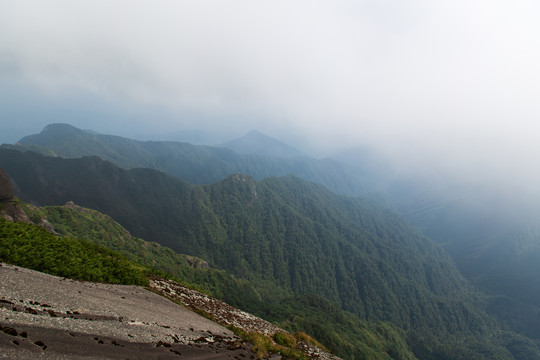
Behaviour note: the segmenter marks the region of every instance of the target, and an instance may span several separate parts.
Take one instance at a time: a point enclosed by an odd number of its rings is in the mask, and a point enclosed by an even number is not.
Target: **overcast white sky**
[[[37,132],[47,123],[60,121],[106,133],[124,134],[198,128],[243,133],[256,129],[284,139],[287,131],[307,137],[326,146],[341,146],[359,143],[374,145],[409,160],[431,165],[444,163],[447,169],[462,171],[476,169],[491,175],[515,174],[519,179],[537,179],[540,147],[540,1],[436,0],[220,1],[79,1],[75,0],[51,1],[0,0],[0,130],[6,139],[10,134]]]

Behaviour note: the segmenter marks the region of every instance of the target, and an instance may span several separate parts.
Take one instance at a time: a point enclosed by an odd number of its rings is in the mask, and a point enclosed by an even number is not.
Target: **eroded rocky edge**
[[[213,297],[182,285],[177,282],[170,280],[156,277],[151,279],[150,283],[150,287],[156,291],[168,297],[180,302],[188,308],[197,311],[202,311],[212,317],[216,322],[225,326],[231,325],[244,331],[249,332],[255,332],[271,336],[278,332],[285,332],[284,330],[269,322],[236,308]],[[307,343],[300,342],[297,346],[311,358],[316,359],[339,360],[340,358],[334,355],[328,353],[317,347]]]
[[[0,166],[0,217],[4,218],[9,221],[12,221],[29,223],[30,221],[25,213],[22,209],[18,204],[18,200],[14,197],[14,190],[8,175]]]

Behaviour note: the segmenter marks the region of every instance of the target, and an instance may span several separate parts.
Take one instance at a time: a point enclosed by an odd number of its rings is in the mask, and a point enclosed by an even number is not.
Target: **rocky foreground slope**
[[[251,345],[226,328],[199,315],[192,311],[149,290],[134,286],[102,284],[78,281],[57,277],[10,265],[0,264],[0,358],[15,359],[104,359],[243,359],[256,358],[250,350]],[[175,298],[192,308],[206,312],[225,324],[233,325],[246,331],[255,331],[270,334],[281,329],[260,319],[231,307],[217,300],[168,280],[154,279],[150,282],[155,291],[165,293],[171,298]],[[308,344],[300,344],[315,358],[338,359],[313,347],[307,349]]]

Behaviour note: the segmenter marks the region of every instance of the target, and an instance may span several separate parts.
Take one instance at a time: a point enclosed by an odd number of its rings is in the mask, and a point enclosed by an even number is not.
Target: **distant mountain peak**
[[[19,205],[14,195],[14,190],[10,178],[6,172],[0,166],[0,218],[3,218],[9,221],[22,222],[30,223],[30,221],[23,210]]]
[[[91,135],[87,132],[69,124],[63,123],[52,123],[45,126],[41,132],[42,133],[26,136],[19,140],[18,143],[22,145],[33,145],[39,147],[47,148],[54,151],[59,149],[54,150],[50,148],[55,146],[52,145],[64,142],[68,139],[77,146],[80,146],[81,140]]]
[[[254,155],[262,155],[267,156],[288,158],[300,156],[306,156],[303,152],[279,140],[264,134],[257,130],[252,130],[244,136],[221,145],[221,147],[228,148],[238,153]]]
[[[43,129],[41,133],[43,134],[51,132],[70,132],[74,134],[86,132],[72,125],[65,123],[52,123],[47,125],[43,128]]]
[[[270,138],[270,137],[257,130],[253,129],[255,130],[252,130],[245,135],[245,137],[260,136],[258,137]]]
[[[282,142],[281,141],[271,137],[255,129],[250,131],[245,135],[237,140],[254,138],[258,139],[262,139],[282,144],[288,146],[288,145]]]

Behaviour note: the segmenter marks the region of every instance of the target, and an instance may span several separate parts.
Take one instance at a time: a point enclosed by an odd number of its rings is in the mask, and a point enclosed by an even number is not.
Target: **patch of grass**
[[[298,341],[307,343],[311,345],[316,346],[328,352],[330,351],[326,348],[326,347],[309,335],[304,332],[298,331],[294,333],[294,338]]]
[[[229,324],[228,328],[245,341],[252,344],[251,350],[258,359],[264,359],[269,357],[272,353],[280,355],[287,359],[300,360],[307,360],[308,358],[306,354],[296,348],[296,340],[293,335],[283,332],[274,333],[274,338],[280,339],[275,341],[272,337],[256,332],[247,332]],[[276,343],[278,341],[282,342],[282,344]]]
[[[290,348],[296,348],[297,342],[297,340],[294,335],[290,334],[291,333],[280,332],[276,332],[273,337],[273,339],[277,344]]]

